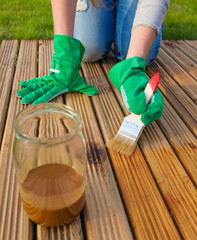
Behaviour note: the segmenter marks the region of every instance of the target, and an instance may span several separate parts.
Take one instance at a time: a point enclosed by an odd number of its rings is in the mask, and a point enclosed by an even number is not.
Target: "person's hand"
[[[53,54],[49,76],[44,76],[41,78],[37,78],[29,80],[30,81],[21,82],[20,86],[25,88],[18,91],[17,96],[23,98],[20,102],[26,104],[31,103],[35,104],[47,102],[59,95],[70,91],[75,92],[79,92],[84,93],[90,96],[97,94],[98,90],[91,85],[87,85],[80,75],[79,70],[81,66],[81,63],[83,56],[85,50],[81,42],[74,38],[63,35],[54,35],[54,46],[55,54]]]
[[[147,125],[156,120],[162,115],[164,106],[163,98],[158,89],[156,91],[148,105],[146,105],[146,100],[144,90],[149,80],[145,73],[146,64],[145,59],[138,57],[135,57],[122,61],[118,63],[111,69],[109,73],[109,77],[112,82],[121,94],[125,105],[128,111],[137,114],[141,114],[141,121],[146,125]]]

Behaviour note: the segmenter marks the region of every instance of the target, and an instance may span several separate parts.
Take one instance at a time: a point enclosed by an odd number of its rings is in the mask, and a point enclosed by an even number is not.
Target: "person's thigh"
[[[77,9],[74,28],[74,37],[82,42],[86,50],[84,56],[83,61],[93,62],[98,60],[105,56],[111,49],[111,45],[113,40],[114,20],[114,6],[112,2],[108,0],[105,0],[104,3],[106,8],[93,8],[91,2],[88,0],[78,0],[77,5]]]
[[[116,57],[121,60],[125,59],[126,57],[129,46],[132,28],[135,15],[138,3],[138,0],[117,0],[116,3],[115,21],[114,40],[114,52]],[[162,37],[162,32],[163,28],[162,27],[150,50],[146,59],[147,65],[151,63],[156,57],[158,53]]]
[[[115,20],[114,37],[114,52],[116,57],[121,60],[125,59],[126,57],[129,46],[131,31],[134,19],[137,6],[138,2],[138,0],[116,0]]]

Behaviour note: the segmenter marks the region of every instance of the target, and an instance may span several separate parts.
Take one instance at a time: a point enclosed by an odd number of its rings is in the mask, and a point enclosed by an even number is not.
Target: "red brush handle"
[[[148,84],[150,85],[153,92],[153,94],[154,94],[158,86],[159,80],[159,72],[157,73],[149,80]]]
[[[155,74],[149,81],[144,91],[146,98],[146,104],[148,104],[148,103],[154,94],[158,86],[159,80],[159,72]]]

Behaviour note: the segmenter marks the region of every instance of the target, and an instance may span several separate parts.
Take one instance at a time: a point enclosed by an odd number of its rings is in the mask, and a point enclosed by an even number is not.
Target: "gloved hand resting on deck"
[[[98,90],[92,86],[85,83],[85,82],[79,74],[79,70],[81,66],[81,63],[85,49],[84,48],[80,41],[71,37],[63,35],[54,35],[54,48],[55,54],[53,54],[49,76],[44,76],[41,78],[37,78],[29,80],[30,81],[21,82],[20,86],[25,88],[18,91],[17,96],[23,98],[20,102],[26,104],[31,103],[35,104],[47,102],[59,95],[70,91],[75,92],[79,92],[84,93],[90,96],[97,94]]]

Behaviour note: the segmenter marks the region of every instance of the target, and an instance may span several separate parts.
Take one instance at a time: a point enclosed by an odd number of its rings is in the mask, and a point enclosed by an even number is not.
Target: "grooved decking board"
[[[147,68],[146,72],[150,75],[152,76],[157,72],[161,73],[160,74],[160,80],[159,87],[162,93],[173,107],[179,115],[180,118],[185,122],[192,133],[196,136],[197,136],[197,106],[191,99],[174,80],[162,66],[156,61],[155,61]]]
[[[138,147],[137,150],[131,158],[126,158],[114,152],[109,151],[111,161],[115,170],[120,189],[122,193],[125,204],[137,239],[180,239],[179,235],[162,198],[153,179],[141,152]],[[120,109],[107,80],[99,65],[100,64],[83,64],[82,67],[85,78],[89,84],[94,85],[99,91],[99,95],[93,97],[92,99],[97,117],[106,143],[117,131],[123,118],[123,114]]]
[[[84,133],[88,149],[88,156],[89,161],[87,174],[88,178],[86,193],[86,198],[88,201],[84,209],[84,215],[85,223],[87,226],[87,235],[90,239],[132,239],[131,231],[123,207],[121,207],[121,202],[118,191],[116,190],[116,186],[110,166],[109,161],[107,165],[107,157],[103,143],[99,133],[98,126],[96,131],[96,125],[93,113],[89,113],[92,107],[87,96],[74,93],[75,94],[68,93],[66,96],[67,102],[81,113],[82,119],[86,119],[84,125]],[[79,219],[69,224],[69,227],[55,228],[51,229],[38,226],[38,235],[43,239],[56,235],[56,239],[61,239],[62,235],[68,239],[82,239],[82,234],[76,234],[82,232],[81,225]],[[46,42],[39,42],[39,76],[46,74],[49,69],[44,65],[50,66],[50,58],[47,64],[42,60],[50,56],[49,52],[51,48],[46,40]],[[96,145],[100,151],[94,153]],[[87,113],[90,117],[86,120]],[[85,106],[83,106],[82,102],[86,102]],[[60,231],[59,235],[54,233]],[[100,166],[97,161],[101,161]],[[116,214],[116,218],[111,218]],[[104,164],[106,168],[102,168]],[[119,211],[115,210],[119,207]],[[99,220],[103,218],[103,222]],[[98,176],[96,173],[98,170]],[[88,231],[89,228],[92,231]]]
[[[166,139],[158,127],[157,123],[153,123],[146,127],[139,141],[140,146],[152,172],[162,194],[171,212],[172,213],[182,235],[186,239],[194,239],[197,235],[197,226],[196,228],[197,214],[196,208],[197,200],[197,192],[195,187],[189,176],[185,171],[176,155],[168,143]],[[192,173],[196,175],[196,141],[190,132],[189,134],[190,138],[194,141],[194,149],[190,149],[193,151],[193,160],[192,158],[194,168]],[[186,146],[187,150],[186,152],[184,148],[180,151],[185,151],[184,153],[187,158],[191,158],[187,151],[189,150]],[[119,185],[121,185],[122,177],[119,178]],[[178,119],[180,122],[182,125],[182,120]],[[121,169],[117,167],[117,172]],[[185,207],[185,202],[189,203]],[[147,183],[150,179],[146,179]],[[184,224],[184,222],[188,222]],[[164,114],[165,117],[165,111]]]
[[[166,139],[164,138],[163,134],[155,122],[149,126],[145,128],[144,133],[141,137],[139,141],[140,146],[146,158],[150,168],[156,180],[160,190],[171,212],[173,217],[176,222],[180,232],[184,239],[195,239],[197,235],[197,207],[196,209],[197,201],[197,192],[195,187],[190,178],[185,171],[181,164],[179,160],[174,153]]]
[[[193,101],[197,103],[197,94],[196,96],[197,88],[197,81],[190,76],[181,66],[177,64],[175,60],[174,60],[162,49],[160,49],[159,52],[157,59],[158,61],[162,66],[173,78],[181,87],[188,95]]]
[[[1,130],[3,134],[0,155],[0,239],[7,240],[35,239],[46,240],[69,240],[132,239],[132,231],[136,239],[182,239],[189,240],[197,239],[197,194],[196,190],[197,162],[197,139],[197,111],[195,93],[196,95],[196,65],[197,41],[163,41],[162,48],[156,61],[147,68],[146,73],[151,78],[156,72],[160,71],[160,82],[159,87],[164,97],[165,106],[163,115],[160,119],[146,127],[140,139],[135,152],[129,159],[110,150],[106,151],[104,144],[116,134],[124,116],[128,114],[123,102],[121,96],[107,77],[108,72],[117,61],[114,57],[106,58],[98,63],[82,63],[82,74],[85,80],[99,89],[99,94],[92,97],[77,93],[68,93],[55,98],[53,102],[65,103],[75,108],[79,112],[83,125],[83,132],[87,145],[88,154],[87,171],[87,186],[85,206],[80,216],[70,224],[57,228],[49,228],[33,225],[23,210],[15,176],[15,171],[12,158],[12,148],[14,135],[12,130],[14,117],[21,109],[28,107],[20,103],[16,95],[19,88],[19,82],[33,78],[37,76],[37,50],[39,46],[38,71],[38,76],[48,75],[53,49],[53,41],[21,41],[20,46],[17,41],[2,41],[0,52],[0,62],[2,67],[0,71],[1,85],[0,95],[3,111],[0,107],[0,120],[4,118]],[[15,70],[15,63],[18,50],[19,54]],[[7,79],[5,85],[2,79]]]
[[[60,240],[81,240],[83,239],[83,235],[81,226],[80,217],[79,217],[70,224],[66,226],[50,228],[37,225],[37,236],[39,240],[53,239]],[[39,43],[39,62],[38,73],[39,77],[41,77],[45,75],[48,75],[53,51],[53,41],[44,41],[40,40]],[[52,100],[55,102],[63,103],[63,97],[62,95]]]
[[[170,105],[166,100],[164,97],[164,106],[165,104],[164,112],[160,119],[157,122],[162,130],[165,136],[171,145],[173,149],[176,153],[185,169],[187,170],[188,174],[196,186],[197,186],[197,177],[196,179],[197,173],[197,140],[194,136],[186,126],[183,121],[181,121],[179,117]]]
[[[187,40],[183,42],[187,43],[189,46],[190,46],[196,50],[197,50],[197,40]]]
[[[133,239],[130,228],[119,193],[117,187],[112,170],[105,148],[97,123],[91,103],[90,99],[87,95],[76,93],[71,94],[66,94],[66,103],[78,111],[82,119],[84,137],[87,144],[88,157],[87,174],[86,200],[84,211],[83,211],[87,237],[89,239],[102,240],[107,239],[116,240],[122,239],[127,240]]]
[[[189,42],[191,43],[189,44],[181,40],[173,40],[175,41],[170,41],[174,44],[176,44],[176,48],[180,49],[182,52],[190,58],[191,58],[191,60],[197,63],[197,50],[195,46],[196,41],[192,42],[194,41]]]
[[[5,122],[6,118],[7,111],[10,95],[10,94],[12,87],[13,78],[16,58],[18,46],[18,42],[17,40],[13,41],[7,41],[3,40],[0,47],[0,101],[1,105],[0,110],[0,148],[1,146],[1,141]]]
[[[194,113],[197,113],[197,109],[196,105],[191,102],[190,105],[188,102],[188,108],[186,107],[190,112],[192,114],[191,107],[191,103],[192,103],[194,111],[192,116],[194,120],[193,121],[193,128],[189,129],[184,122],[185,122],[186,118],[185,119],[186,114],[184,108],[179,104],[186,103],[186,99],[187,95],[180,96],[180,99],[185,99],[181,102],[179,101],[177,105],[174,105],[175,101],[174,99],[169,98],[169,94],[168,94],[167,90],[162,90],[162,93],[169,99],[170,103],[164,97],[164,112],[160,119],[157,121],[167,139],[178,156],[184,167],[187,171],[196,187],[197,185],[197,141],[196,137],[192,133],[193,130],[196,134],[197,123],[196,119],[197,115]],[[148,67],[147,72],[151,78],[158,70],[154,67],[155,63]],[[163,89],[163,84],[166,79],[160,78],[160,88]],[[177,96],[176,100],[179,100],[179,95],[174,91],[170,93],[170,95]],[[169,82],[169,78],[165,78],[167,79],[165,88]],[[162,73],[160,68],[161,77],[166,75]],[[181,90],[177,87],[176,90],[178,92]],[[174,111],[173,107],[171,106],[176,106]],[[177,113],[176,110],[178,111],[178,115]],[[169,88],[170,90],[170,85]],[[190,119],[191,121],[191,116]]]
[[[83,237],[82,229],[79,227],[81,223],[80,222],[80,217],[79,217],[73,222],[65,226],[59,227],[50,228],[38,226],[37,233],[37,239],[50,240],[81,240],[85,239]]]
[[[197,140],[191,132],[180,118],[176,112],[166,100],[165,98],[164,101],[165,108],[164,109],[164,113],[161,118],[157,121],[162,129],[163,132],[170,143],[173,149],[179,157],[184,167],[187,171],[196,187],[197,185],[197,177],[196,179],[197,173]],[[112,60],[115,58],[108,58],[107,61],[102,61],[107,64],[102,63],[103,68],[107,73],[114,64],[115,60]],[[158,71],[160,71],[160,81],[159,88],[162,85],[161,80],[161,76],[166,74],[157,69],[154,71],[149,71],[155,63],[153,63],[149,68],[148,66],[147,72],[151,77]],[[116,91],[117,98],[123,109],[124,109],[124,105],[122,101],[121,95]],[[196,114],[197,110],[196,105],[190,101],[192,104]],[[194,130],[197,122],[193,120],[194,124]],[[167,91],[162,91],[166,95]],[[183,97],[187,97],[185,92]],[[176,108],[180,111],[179,107]],[[197,117],[195,114],[194,118]],[[175,92],[172,93],[176,94]]]
[[[167,41],[163,41],[161,45],[162,49],[164,49],[167,53],[169,55],[188,73],[196,80],[197,80],[197,63],[196,63],[189,58],[191,57],[186,56],[183,52],[176,47],[176,44],[166,40]]]
[[[37,41],[21,41],[19,55],[15,73],[13,85],[9,107],[8,115],[5,128],[0,158],[0,201],[1,205],[0,218],[0,239],[7,240],[14,239],[18,240],[25,239],[32,239],[32,225],[22,207],[18,187],[15,176],[15,171],[14,167],[12,150],[14,137],[13,126],[13,120],[15,115],[26,106],[19,103],[19,99],[15,96],[19,89],[19,82],[22,81],[27,80],[36,76],[37,66],[36,62],[37,56]]]

